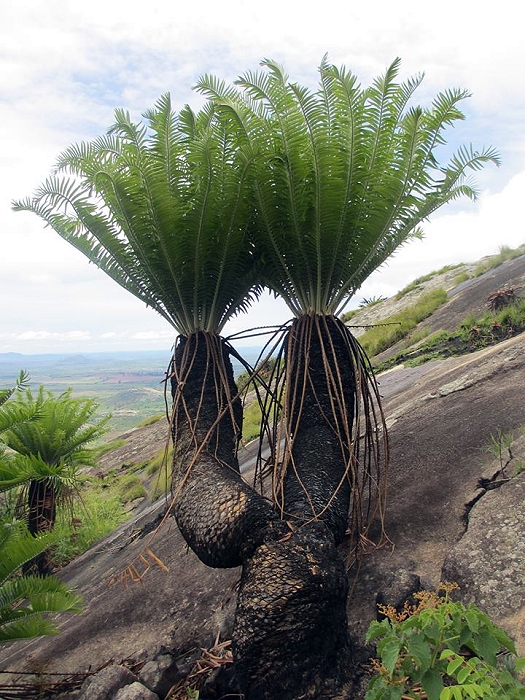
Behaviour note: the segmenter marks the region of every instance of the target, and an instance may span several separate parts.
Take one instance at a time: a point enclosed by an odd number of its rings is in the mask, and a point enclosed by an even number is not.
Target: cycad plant
[[[36,557],[41,556],[47,548],[56,542],[58,537],[56,533],[47,532],[35,537],[28,531],[25,523],[12,521],[0,522],[0,642],[57,633],[58,629],[55,623],[44,614],[65,611],[76,612],[80,611],[80,598],[55,577],[28,576],[20,575],[20,570]],[[21,425],[27,425],[31,422],[40,419],[34,403],[20,403],[7,400],[19,392],[26,389],[29,378],[25,372],[21,372],[15,386],[9,389],[0,390],[0,429],[5,430]],[[18,485],[18,481],[14,475],[13,462],[10,455],[0,452],[0,492]],[[29,474],[33,474],[30,460],[25,460],[24,470]]]
[[[429,107],[411,106],[410,101],[423,76],[398,83],[399,58],[369,88],[362,88],[353,74],[322,60],[317,91],[292,83],[282,68],[271,60],[262,61],[266,71],[245,73],[231,86],[205,75],[196,87],[215,104],[225,124],[237,131],[238,139],[253,157],[256,218],[252,236],[263,263],[260,280],[285,301],[294,317],[283,344],[285,360],[274,395],[282,404],[274,452],[274,496],[283,518],[291,524],[297,544],[309,531],[317,542],[317,551],[334,549],[348,530],[358,539],[375,504],[382,508],[382,459],[387,451],[386,432],[382,423],[377,387],[365,355],[339,316],[348,301],[371,273],[384,263],[403,243],[421,236],[420,223],[442,205],[461,196],[477,196],[467,172],[479,170],[487,161],[498,162],[498,156],[492,147],[479,152],[463,146],[444,164],[439,163],[439,147],[445,143],[444,130],[464,117],[458,105],[469,93],[455,88],[438,94]],[[309,660],[308,672],[320,680],[327,657],[337,658],[337,646],[344,647],[343,635],[331,634],[314,662],[306,640],[304,648],[294,638],[293,653]],[[302,628],[311,625],[311,637],[323,623],[341,631],[344,626],[344,609],[334,596],[332,608],[311,608],[300,617]],[[267,647],[274,643],[283,619],[278,615],[272,633],[264,620]],[[324,589],[345,591],[334,567],[330,585],[324,582]],[[257,587],[267,588],[269,567],[259,566]],[[258,623],[257,605],[245,613],[253,627]],[[302,584],[305,591],[314,577],[308,570]],[[250,598],[256,584],[250,579]],[[250,649],[241,650],[253,659]]]
[[[54,621],[48,617],[45,613],[70,612],[81,612],[81,599],[62,582],[52,576],[18,575],[19,570],[30,561],[41,554],[58,540],[55,533],[44,533],[35,538],[28,531],[23,523],[12,522],[0,524],[0,642],[4,642],[58,633],[59,629]]]
[[[408,104],[423,75],[398,84],[399,58],[369,88],[362,88],[353,74],[328,63],[325,57],[321,63],[319,89],[314,92],[289,80],[282,67],[270,60],[263,61],[266,72],[248,73],[236,80],[237,90],[207,75],[198,82],[198,89],[215,103],[225,122],[237,129],[238,137],[253,156],[257,215],[252,237],[264,263],[260,279],[288,304],[294,319],[286,340],[286,390],[283,414],[285,450],[275,458],[281,465],[276,492],[283,511],[302,522],[312,517],[325,519],[338,542],[347,528],[349,486],[356,480],[351,428],[369,394],[367,362],[347,327],[337,319],[347,303],[367,278],[403,244],[422,235],[420,223],[442,205],[463,195],[474,199],[477,193],[467,177],[468,170],[479,170],[486,161],[499,162],[494,148],[478,152],[462,146],[444,166],[438,162],[438,146],[445,144],[444,130],[463,117],[458,105],[469,93],[458,89],[441,92],[428,108]],[[320,446],[328,466],[326,474],[317,457]]]
[[[197,114],[187,106],[178,113],[173,112],[169,95],[164,95],[145,115],[145,124],[132,122],[128,113],[117,109],[115,124],[100,138],[67,149],[58,160],[56,171],[30,199],[15,204],[15,209],[33,211],[122,286],[160,313],[172,326],[177,336],[170,374],[173,399],[172,433],[175,445],[173,467],[174,512],[182,534],[204,563],[219,567],[239,565],[256,533],[255,523],[273,517],[271,506],[242,481],[236,455],[242,427],[242,408],[234,380],[230,355],[234,350],[220,334],[228,318],[245,309],[258,292],[256,255],[247,235],[253,219],[252,193],[248,181],[251,158],[215,117],[215,109],[210,103]]]
[[[438,165],[435,148],[443,142],[442,129],[462,116],[455,104],[467,94],[453,91],[437,97],[432,109],[405,108],[420,79],[396,85],[397,62],[370,89],[362,90],[353,75],[322,62],[320,89],[315,93],[291,83],[277,64],[266,60],[267,73],[245,75],[233,89],[208,76],[197,85],[209,100],[198,114],[186,107],[175,115],[166,95],[145,115],[146,125],[136,124],[120,109],[108,134],[90,143],[72,147],[59,158],[56,173],[29,199],[14,205],[36,213],[124,287],[158,311],[178,332],[171,370],[174,451],[173,472],[174,512],[185,539],[205,564],[219,567],[243,565],[234,632],[237,678],[245,698],[327,698],[335,695],[348,655],[346,613],[348,587],[345,566],[336,548],[346,531],[351,500],[355,514],[365,513],[381,474],[370,457],[360,455],[356,424],[365,424],[365,447],[376,456],[384,440],[371,372],[358,345],[337,315],[365,278],[401,244],[418,233],[418,223],[440,205],[460,194],[474,195],[463,173],[497,157],[491,150],[479,154],[462,149],[444,169]],[[281,405],[270,412],[282,416],[283,450],[275,443],[274,503],[257,493],[242,480],[236,456],[243,414],[229,358],[233,350],[220,334],[228,318],[245,307],[264,285],[285,299],[294,317],[285,340],[284,379],[274,393]]]
[[[92,399],[71,397],[71,389],[56,396],[41,387],[35,397],[29,388],[20,394],[17,401],[12,401],[6,408],[25,414],[37,416],[33,421],[14,421],[0,433],[0,442],[9,448],[9,452],[0,463],[0,492],[22,486],[21,501],[29,532],[33,535],[53,529],[55,524],[57,501],[67,496],[78,483],[78,471],[81,466],[88,466],[94,463],[94,451],[88,445],[104,434],[109,417],[95,419],[94,415],[99,405]],[[49,568],[47,553],[42,553],[35,561],[40,573],[47,573]]]

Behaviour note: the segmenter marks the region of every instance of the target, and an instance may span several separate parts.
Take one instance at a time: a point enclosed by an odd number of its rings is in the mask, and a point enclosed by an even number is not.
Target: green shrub
[[[525,299],[518,299],[516,303],[505,307],[498,312],[488,311],[479,316],[470,313],[460,324],[457,337],[470,345],[471,349],[476,349],[490,345],[522,332],[525,328]]]
[[[126,444],[126,440],[122,438],[116,438],[116,439],[109,441],[105,443],[101,444],[94,448],[95,454],[95,459],[98,460],[104,455]]]
[[[367,643],[376,642],[378,658],[373,660],[372,666],[375,673],[369,684],[366,700],[397,700],[408,699],[435,700],[462,700],[468,698],[481,698],[485,700],[515,700],[525,698],[525,687],[514,675],[525,667],[525,659],[517,657],[513,642],[504,631],[492,623],[489,617],[473,604],[466,607],[462,603],[451,601],[450,592],[458,587],[453,584],[441,584],[442,596],[427,591],[414,595],[418,602],[414,607],[407,604],[400,613],[390,606],[378,606],[385,619],[371,623],[366,638]],[[501,653],[506,654],[507,664],[500,662]]]
[[[440,330],[433,333],[426,338],[424,342],[420,344],[420,349],[431,349],[440,344],[447,341],[450,337],[450,332],[445,330]]]
[[[163,468],[171,468],[171,464],[173,452],[173,446],[170,440],[167,452],[165,448],[160,449],[151,459],[146,462],[145,473],[149,476],[158,473]]]
[[[403,363],[409,366],[416,366],[430,360],[468,353],[499,342],[525,331],[525,299],[521,299],[498,312],[487,311],[479,316],[471,313],[460,323],[456,331],[451,332],[444,330],[434,333],[416,348],[399,352],[395,356],[376,366],[376,371],[383,371],[399,364]],[[414,342],[417,332],[410,340]]]
[[[243,429],[242,433],[244,442],[248,442],[258,437],[260,433],[261,425],[261,409],[257,400],[254,400],[245,410],[243,420]]]
[[[374,306],[382,302],[387,300],[387,297],[380,295],[379,296],[375,296],[368,298],[364,298],[359,304],[359,309],[361,309]]]
[[[171,486],[171,470],[166,467],[158,471],[157,477],[154,481],[150,490],[150,496],[152,500],[154,500],[169,493]]]
[[[455,286],[457,286],[462,283],[471,278],[471,276],[465,271],[463,271],[456,276],[453,281]]]
[[[158,422],[166,416],[163,414],[156,414],[145,419],[138,423],[136,427],[145,427],[154,424]]]
[[[341,315],[341,320],[343,323],[347,323],[355,316],[359,313],[360,309],[354,309],[348,311]]]
[[[87,489],[82,491],[82,502],[76,501],[74,505],[72,518],[61,518],[59,522],[61,537],[53,549],[52,554],[53,563],[59,567],[64,566],[114,530],[119,525],[128,519],[129,514],[125,512],[121,500],[112,489],[103,489],[99,486],[90,485]]]
[[[430,280],[437,275],[444,274],[449,271],[463,267],[464,266],[463,263],[447,265],[436,271],[427,274],[416,279],[400,291],[395,295],[395,299],[399,300],[408,293],[420,287],[421,285]]]

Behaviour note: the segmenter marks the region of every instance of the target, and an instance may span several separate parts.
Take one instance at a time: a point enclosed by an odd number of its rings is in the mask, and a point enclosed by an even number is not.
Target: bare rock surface
[[[85,672],[97,669],[109,660],[119,663],[129,660],[144,661],[153,657],[161,646],[176,650],[179,656],[202,646],[208,646],[231,612],[235,596],[233,590],[239,575],[238,570],[216,570],[204,566],[186,546],[171,517],[157,535],[154,531],[167,507],[162,499],[137,517],[122,526],[61,571],[61,578],[80,592],[84,600],[84,613],[61,618],[61,634],[57,637],[32,640],[3,647],[0,652],[0,670],[18,668],[26,671],[39,668],[48,672]]]
[[[111,665],[106,667],[96,674],[87,678],[80,691],[79,700],[112,700],[121,689],[137,681],[136,676],[126,667],[118,665]]]
[[[434,588],[442,578],[442,566],[448,553],[464,535],[466,506],[478,490],[477,485],[492,458],[487,450],[496,431],[515,434],[518,439],[525,422],[525,411],[522,400],[525,390],[525,334],[470,355],[426,364],[409,370],[410,386],[403,380],[405,369],[397,369],[378,376],[385,410],[390,427],[391,464],[389,473],[388,504],[384,524],[391,543],[362,558],[353,598],[349,607],[350,627],[356,639],[362,639],[370,620],[375,616],[375,598],[398,571],[408,571],[419,576],[423,587]]]
[[[114,697],[114,700],[158,700],[159,696],[137,681],[118,690]]]
[[[523,505],[525,501],[525,472],[520,471],[525,468],[525,436],[521,437],[510,445],[510,456],[504,463],[497,461],[492,463],[492,477],[485,477],[482,482],[486,487],[477,497],[468,514],[468,527],[464,535],[446,556],[443,568],[443,579],[458,582],[460,589],[460,596],[465,603],[473,602],[486,612],[496,622],[505,626],[517,641],[521,653],[525,653],[525,628],[524,624],[525,602],[525,512]]]

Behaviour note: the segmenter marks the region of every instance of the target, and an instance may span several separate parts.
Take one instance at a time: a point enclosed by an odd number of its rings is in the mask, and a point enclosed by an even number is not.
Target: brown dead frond
[[[196,661],[188,676],[180,681],[170,689],[165,700],[189,700],[194,696],[188,691],[196,691],[201,689],[210,676],[212,672],[223,667],[233,663],[233,655],[231,649],[231,640],[220,641],[220,635],[218,632],[213,644],[209,649],[205,648],[201,648],[201,656]]]
[[[129,583],[142,583],[143,579],[150,569],[152,564],[157,565],[162,571],[169,572],[168,568],[164,563],[149,547],[145,547],[132,564],[131,564],[117,574],[111,577],[108,583],[109,588],[120,584],[127,588]]]
[[[17,700],[55,696],[68,694],[80,690],[87,677],[95,675],[108,665],[113,664],[113,659],[88,672],[68,673],[48,672],[42,670],[25,672],[4,670],[0,671],[1,675],[13,675],[13,680],[6,684],[0,682],[0,699],[5,700]]]

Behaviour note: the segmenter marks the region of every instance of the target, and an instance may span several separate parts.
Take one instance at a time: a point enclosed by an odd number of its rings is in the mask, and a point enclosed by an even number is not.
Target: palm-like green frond
[[[336,314],[370,274],[407,240],[421,234],[420,223],[439,207],[460,196],[477,196],[467,172],[478,170],[488,161],[498,163],[498,155],[492,147],[481,151],[463,147],[444,165],[439,163],[437,148],[445,142],[445,129],[464,117],[458,105],[469,93],[455,89],[440,93],[429,108],[409,105],[424,76],[418,75],[400,84],[397,80],[400,64],[399,58],[369,88],[361,88],[352,72],[329,64],[325,58],[321,63],[319,88],[315,93],[290,81],[282,68],[272,61],[263,61],[266,72],[244,74],[237,82],[237,90],[204,75],[196,87],[214,103],[224,123],[235,125],[237,136],[254,155],[256,210],[255,243],[265,263],[264,278],[269,287],[284,298],[295,315],[306,313]]]
[[[14,386],[6,389],[0,389],[0,407],[16,392],[22,390],[26,388],[29,381],[29,376],[23,369],[19,375],[16,381]]]
[[[0,443],[1,441],[1,434],[13,426],[36,420],[39,416],[37,407],[21,404],[17,402],[10,402],[0,406]]]
[[[0,642],[8,642],[20,639],[30,639],[41,636],[53,635],[58,633],[59,629],[53,621],[40,614],[34,614],[11,620],[9,619],[3,620],[0,614]]]
[[[47,532],[40,534],[36,537],[32,536],[21,523],[7,524],[3,524],[0,528],[0,586],[25,564],[40,554],[58,541],[60,535],[56,532]]]
[[[91,142],[70,147],[58,159],[56,171],[36,192],[34,197],[13,204],[15,209],[33,211],[117,282],[159,313],[180,332],[186,335],[196,330],[220,331],[228,319],[245,306],[257,291],[254,274],[253,252],[246,242],[246,233],[251,221],[251,197],[247,186],[250,162],[247,150],[232,139],[228,129],[216,119],[211,104],[196,114],[188,106],[178,114],[173,113],[169,95],[165,95],[144,115],[145,123],[135,124],[125,110],[116,110],[114,124],[105,135]]]
[[[58,493],[61,486],[74,487],[77,481],[76,474],[74,467],[62,461],[55,465],[48,464],[37,455],[7,454],[2,455],[0,461],[0,494],[38,480],[48,480],[56,485]]]
[[[11,578],[23,565],[44,551],[58,539],[58,534],[49,532],[34,538],[21,524],[3,525],[0,531],[0,642],[57,633],[58,629],[55,623],[44,616],[44,613],[67,612],[81,612],[81,598],[54,577],[22,576]]]
[[[27,373],[22,370],[13,387],[0,390],[0,444],[1,442],[1,433],[16,425],[39,419],[39,414],[38,407],[34,405],[6,402],[18,392],[23,391],[27,388],[29,377]]]
[[[59,471],[67,481],[67,471],[78,466],[91,464],[93,460],[93,451],[87,446],[104,434],[109,417],[92,422],[98,405],[93,399],[73,398],[69,390],[56,397],[41,386],[35,397],[29,389],[20,396],[17,401],[7,405],[4,409],[15,407],[38,413],[38,421],[18,422],[0,435],[1,440],[18,455],[31,459],[33,461],[14,461],[13,466],[19,465],[22,473],[31,471],[42,472],[41,477],[57,477]]]

